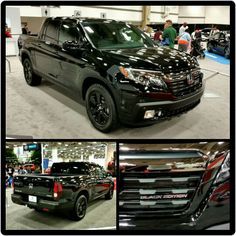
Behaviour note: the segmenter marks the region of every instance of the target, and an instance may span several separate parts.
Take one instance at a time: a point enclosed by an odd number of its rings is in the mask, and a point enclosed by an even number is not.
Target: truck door
[[[58,31],[60,24],[60,20],[58,19],[51,19],[45,23],[45,27],[37,43],[35,53],[35,61],[37,70],[45,75],[51,79],[56,80],[57,80],[59,70],[57,61],[58,57],[57,50],[58,52]]]
[[[62,84],[69,88],[73,90],[76,90],[77,94],[80,91],[77,89],[81,87],[80,83],[82,82],[80,78],[82,73],[81,72],[87,63],[82,57],[79,52],[75,51],[65,50],[62,46],[64,42],[69,41],[73,43],[77,43],[84,39],[83,38],[83,37],[79,27],[75,20],[71,19],[67,19],[69,20],[63,20],[63,21],[60,27],[59,34],[59,47],[58,54],[60,58],[58,62],[60,62],[58,66],[60,69],[59,79]]]

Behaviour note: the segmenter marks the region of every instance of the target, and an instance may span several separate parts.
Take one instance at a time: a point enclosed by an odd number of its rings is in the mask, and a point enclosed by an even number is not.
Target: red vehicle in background
[[[27,163],[29,164],[24,164],[23,167],[25,170],[29,170],[29,168],[32,172],[33,171],[36,169],[35,164],[31,163]]]

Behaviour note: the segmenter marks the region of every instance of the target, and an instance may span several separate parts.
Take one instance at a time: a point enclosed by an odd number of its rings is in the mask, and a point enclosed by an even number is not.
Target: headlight
[[[214,182],[216,184],[221,183],[228,179],[229,179],[230,175],[230,153],[228,152],[223,163],[219,172],[218,173]]]
[[[163,76],[165,76],[160,73],[162,72],[149,71],[133,69],[129,68],[119,67],[120,72],[125,76],[125,78],[148,87],[151,86],[152,86],[153,89],[157,89],[159,91],[164,91],[167,89],[167,85],[166,84],[162,79]]]

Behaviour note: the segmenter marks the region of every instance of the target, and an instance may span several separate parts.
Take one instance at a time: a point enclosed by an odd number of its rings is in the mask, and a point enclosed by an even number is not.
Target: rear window
[[[51,170],[51,174],[73,174],[77,175],[82,174],[88,174],[88,164],[84,163],[54,163],[52,166]]]

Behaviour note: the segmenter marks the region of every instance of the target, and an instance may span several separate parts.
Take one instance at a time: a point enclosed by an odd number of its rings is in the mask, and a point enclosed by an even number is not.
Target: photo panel
[[[135,138],[156,139],[190,138],[211,139],[217,138],[228,139],[230,135],[230,89],[234,82],[234,64],[230,56],[230,48],[233,52],[233,37],[234,21],[230,22],[230,12],[234,13],[233,2],[215,4],[208,2],[178,2],[174,4],[158,2],[137,2],[107,3],[103,5],[86,2],[57,2],[56,5],[47,3],[38,2],[5,2],[2,9],[5,20],[6,44],[3,44],[4,60],[6,60],[4,76],[6,80],[6,137],[45,139],[74,139],[82,137],[88,139],[131,139]],[[184,30],[186,40],[181,39]],[[187,45],[182,45],[184,40]]]
[[[91,1],[5,1],[1,3],[2,63],[2,92],[1,155],[2,201],[1,234],[6,235],[93,235],[175,235],[235,234],[235,54],[235,3],[231,1],[205,2],[194,1],[114,1],[95,2]]]
[[[20,230],[24,232],[30,231],[61,230],[66,232],[68,230],[116,230],[116,172],[115,168],[116,158],[116,142],[86,141],[42,141],[30,142],[12,140],[6,142],[5,151],[6,149],[5,168],[5,186],[6,190],[5,199],[5,211],[6,228],[7,232],[11,231],[16,233]],[[105,211],[105,215],[100,213]]]
[[[168,143],[168,141],[164,142],[147,143],[119,143],[119,177],[118,200],[119,230],[136,230],[148,232],[149,230],[156,231],[190,231],[194,230],[195,233],[205,230],[227,230],[232,229],[230,226],[230,211],[231,207],[230,203],[234,205],[230,199],[232,187],[230,189],[230,142],[225,141],[185,141]]]

